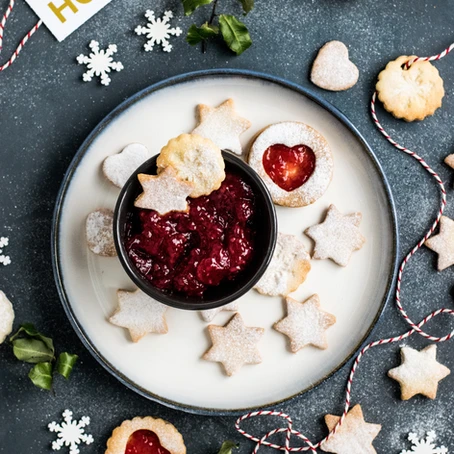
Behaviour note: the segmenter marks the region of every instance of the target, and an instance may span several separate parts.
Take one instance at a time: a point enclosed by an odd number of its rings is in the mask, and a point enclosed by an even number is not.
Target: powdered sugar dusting
[[[87,244],[91,251],[97,255],[113,257],[117,255],[113,238],[113,211],[109,209],[100,209],[88,214],[86,221],[86,232]]]

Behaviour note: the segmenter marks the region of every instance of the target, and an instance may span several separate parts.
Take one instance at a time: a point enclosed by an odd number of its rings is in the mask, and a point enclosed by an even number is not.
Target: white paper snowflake
[[[11,261],[10,256],[6,255],[3,254],[3,249],[0,249],[0,264],[2,264],[4,266],[10,265],[11,263]],[[8,246],[9,242],[9,238],[5,237],[0,237],[0,248],[4,248],[4,247]]]
[[[58,435],[58,439],[52,443],[52,448],[54,451],[58,451],[64,446],[69,446],[69,454],[79,454],[80,452],[78,446],[82,443],[88,445],[94,442],[92,435],[85,434],[84,428],[90,424],[90,418],[86,416],[82,417],[79,422],[72,419],[73,413],[69,410],[65,410],[62,415],[64,421],[58,424],[54,421],[49,424],[48,428],[50,432],[56,432]]]
[[[144,45],[144,49],[148,52],[153,50],[155,44],[160,44],[165,52],[169,52],[172,50],[172,46],[168,40],[171,35],[179,37],[182,31],[179,27],[171,28],[169,22],[173,17],[172,11],[165,11],[162,19],[155,17],[154,11],[146,10],[145,16],[149,22],[146,27],[140,26],[136,27],[135,32],[138,35],[146,35],[148,41]]]
[[[112,57],[117,51],[117,47],[114,43],[108,46],[107,50],[100,49],[98,41],[92,40],[89,45],[92,52],[88,56],[81,54],[77,57],[77,62],[82,65],[82,64],[87,66],[87,70],[83,75],[83,81],[88,82],[92,80],[94,75],[100,77],[101,83],[106,86],[110,85],[111,80],[108,74],[113,70],[118,72],[125,68],[121,62],[114,62]]]
[[[443,446],[437,448],[433,442],[437,439],[435,431],[430,431],[426,433],[426,439],[420,439],[416,433],[410,433],[408,436],[408,440],[410,440],[413,445],[410,450],[404,450],[399,454],[447,454],[448,452],[447,448]]]

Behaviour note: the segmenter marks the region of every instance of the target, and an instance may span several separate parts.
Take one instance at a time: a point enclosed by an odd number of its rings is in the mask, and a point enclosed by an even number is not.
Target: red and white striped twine
[[[363,356],[368,350],[376,346],[398,342],[416,333],[434,342],[444,342],[454,337],[454,331],[442,337],[434,337],[420,328],[435,317],[441,314],[447,314],[454,315],[454,310],[445,308],[439,309],[429,314],[417,324],[412,321],[404,309],[401,302],[401,285],[403,272],[410,258],[421,248],[437,227],[446,206],[446,190],[440,177],[425,161],[425,160],[414,152],[400,145],[390,137],[379,122],[375,109],[375,105],[377,93],[374,92],[371,102],[371,114],[374,122],[378,129],[389,142],[399,150],[415,158],[430,175],[434,178],[440,189],[441,195],[440,207],[436,218],[429,230],[413,249],[409,252],[400,265],[398,273],[395,296],[396,305],[404,319],[411,327],[409,331],[398,336],[372,342],[363,347],[356,357],[347,381],[344,411],[338,423],[328,435],[316,444],[311,443],[307,437],[293,429],[293,424],[289,415],[276,411],[258,411],[249,413],[239,418],[235,424],[236,431],[256,443],[252,454],[256,454],[261,446],[267,446],[287,453],[292,452],[310,451],[314,453],[326,441],[333,436],[342,424],[349,410],[351,403],[351,391],[354,375]],[[287,422],[287,427],[272,430],[259,439],[240,428],[241,421],[258,416],[276,416],[284,418]],[[417,57],[410,60],[406,63],[407,68],[417,61],[432,61],[441,59],[454,49],[454,43],[439,54],[429,57]],[[267,441],[273,434],[286,432],[285,446],[281,446]],[[295,447],[290,447],[290,440],[293,435],[302,440],[307,446]]]
[[[42,25],[42,20],[39,20],[29,31],[23,38],[7,62],[0,66],[0,72],[4,70],[13,64],[16,59],[23,48],[25,44],[38,29]],[[3,42],[4,31],[7,20],[13,9],[15,4],[15,0],[11,0],[4,14],[0,23],[0,55],[2,50]]]

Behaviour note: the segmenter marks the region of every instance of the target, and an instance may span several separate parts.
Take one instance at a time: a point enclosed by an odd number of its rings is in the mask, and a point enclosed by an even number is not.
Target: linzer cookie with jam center
[[[310,205],[323,195],[331,182],[333,171],[333,160],[330,148],[324,137],[313,128],[303,123],[297,122],[281,122],[267,127],[256,138],[251,148],[248,160],[250,165],[260,176],[268,187],[274,203],[285,206],[294,207],[300,207]]]

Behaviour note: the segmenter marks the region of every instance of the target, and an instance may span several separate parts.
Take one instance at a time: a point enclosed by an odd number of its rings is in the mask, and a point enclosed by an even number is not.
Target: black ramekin
[[[242,160],[228,152],[222,151],[226,167],[226,171],[235,173],[242,177],[251,187],[255,195],[255,207],[256,211],[255,224],[256,229],[253,259],[249,266],[233,280],[223,282],[206,290],[203,297],[191,297],[180,293],[161,290],[153,286],[147,279],[143,277],[129,258],[124,243],[127,216],[134,208],[134,202],[138,195],[143,191],[137,177],[138,173],[156,174],[157,170],[156,165],[157,155],[143,163],[130,177],[120,192],[114,214],[114,238],[118,256],[123,267],[134,283],[144,292],[151,297],[164,304],[181,309],[192,310],[204,310],[223,306],[239,298],[254,286],[263,274],[268,266],[275,248],[277,233],[277,219],[273,202],[267,188],[262,180],[252,168]]]

